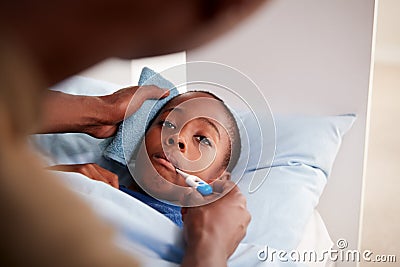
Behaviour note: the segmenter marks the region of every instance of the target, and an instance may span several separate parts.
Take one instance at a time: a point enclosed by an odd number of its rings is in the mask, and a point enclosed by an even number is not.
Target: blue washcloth
[[[160,100],[146,100],[140,108],[132,115],[123,121],[114,137],[109,138],[100,143],[100,147],[103,151],[103,155],[107,158],[114,160],[124,165],[126,165],[133,155],[141,143],[142,140],[149,122],[153,119],[159,110],[172,98],[178,94],[178,91],[172,83],[164,78],[159,74],[148,68],[144,67],[142,70],[138,84],[139,86],[146,85],[153,85],[170,90],[169,96]]]

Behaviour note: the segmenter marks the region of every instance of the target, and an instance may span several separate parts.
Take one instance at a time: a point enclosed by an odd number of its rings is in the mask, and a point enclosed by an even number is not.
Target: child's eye
[[[168,121],[160,121],[162,122],[158,123],[164,127],[165,127],[172,129],[176,129],[176,126],[170,122]]]
[[[207,137],[198,135],[199,136],[195,136],[196,140],[197,140],[201,143],[208,146],[212,146],[212,143],[211,142]]]

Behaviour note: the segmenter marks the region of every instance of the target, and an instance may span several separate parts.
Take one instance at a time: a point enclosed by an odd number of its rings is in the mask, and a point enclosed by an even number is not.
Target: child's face
[[[141,179],[143,183],[152,187],[156,186],[161,190],[160,186],[165,183],[156,182],[155,176],[161,176],[166,180],[174,184],[182,186],[186,186],[185,180],[174,170],[177,168],[201,178],[206,182],[210,182],[218,178],[225,173],[224,163],[227,156],[230,157],[230,139],[227,131],[222,125],[228,125],[228,118],[223,105],[209,95],[201,92],[192,92],[177,97],[165,106],[149,128],[145,136],[145,145],[142,144],[137,156],[135,171],[135,177]]]

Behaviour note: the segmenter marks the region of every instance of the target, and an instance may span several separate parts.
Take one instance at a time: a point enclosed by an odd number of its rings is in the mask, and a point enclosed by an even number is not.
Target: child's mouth
[[[153,159],[158,163],[163,166],[172,171],[175,172],[176,170],[175,166],[168,159],[163,153],[158,153],[153,155]]]

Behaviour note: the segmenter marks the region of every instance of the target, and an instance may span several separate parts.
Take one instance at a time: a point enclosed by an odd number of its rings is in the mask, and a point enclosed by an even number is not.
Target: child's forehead
[[[170,109],[188,101],[187,103],[189,104],[200,105],[202,104],[202,99],[211,99],[215,100],[216,105],[217,103],[221,104],[219,100],[218,100],[213,96],[205,92],[187,92],[177,96],[174,98],[163,107],[162,112],[166,109]],[[190,101],[192,100],[199,100],[197,101]],[[207,101],[208,103],[211,101]]]

